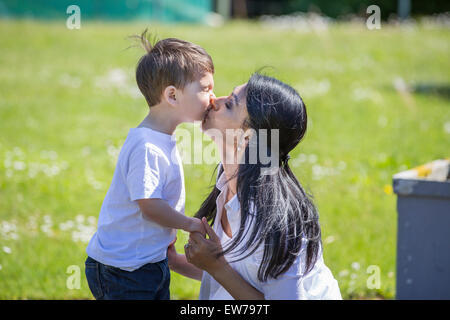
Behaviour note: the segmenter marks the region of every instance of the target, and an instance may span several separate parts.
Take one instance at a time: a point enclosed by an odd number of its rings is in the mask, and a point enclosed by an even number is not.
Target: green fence
[[[65,19],[69,16],[66,12],[69,5],[79,5],[82,19],[128,20],[135,19],[148,20],[152,20],[164,22],[189,22],[200,23],[204,22],[206,17],[212,10],[212,0],[114,0],[19,0],[0,0],[0,17],[16,18],[57,19]]]

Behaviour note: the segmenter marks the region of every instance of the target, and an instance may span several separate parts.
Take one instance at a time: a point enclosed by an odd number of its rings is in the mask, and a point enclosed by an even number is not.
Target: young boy
[[[213,96],[213,80],[214,66],[211,58],[205,50],[199,46],[182,40],[171,38],[162,40],[153,45],[147,40],[146,31],[139,37],[147,52],[138,63],[136,71],[137,83],[150,108],[149,113],[137,128],[131,128],[119,155],[112,182],[101,207],[98,224],[98,229],[87,246],[86,275],[91,292],[96,299],[169,299],[170,274],[166,255],[168,246],[175,238],[177,229],[205,234],[204,227],[199,219],[184,216],[185,197],[184,176],[181,160],[176,146],[174,130],[181,123],[202,120]]]

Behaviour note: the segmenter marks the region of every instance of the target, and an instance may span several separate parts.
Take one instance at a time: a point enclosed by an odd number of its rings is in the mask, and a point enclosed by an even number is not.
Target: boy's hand
[[[193,217],[192,217],[189,224],[187,231],[191,233],[195,232],[199,232],[204,238],[206,235],[206,230],[201,220],[197,218]]]
[[[177,239],[175,236],[175,238],[169,245],[167,250],[167,254],[169,267],[171,269],[173,269],[176,264],[177,256],[178,255],[176,251],[175,244],[175,243]]]

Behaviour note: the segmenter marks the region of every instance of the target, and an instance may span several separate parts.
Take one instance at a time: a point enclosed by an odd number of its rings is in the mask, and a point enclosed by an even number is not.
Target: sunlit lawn
[[[0,299],[92,299],[84,275],[85,246],[95,229],[99,209],[111,181],[118,152],[130,128],[136,126],[146,114],[147,108],[135,85],[133,74],[136,63],[143,51],[138,48],[125,49],[133,43],[125,38],[148,27],[160,37],[179,37],[202,45],[213,57],[216,69],[215,80],[215,95],[228,95],[233,87],[246,81],[255,70],[267,65],[265,72],[287,82],[299,90],[308,107],[309,127],[305,140],[293,152],[290,163],[302,184],[312,193],[320,212],[326,263],[339,282],[344,298],[395,297],[396,216],[396,196],[390,193],[391,178],[394,173],[435,159],[449,156],[450,130],[450,109],[448,97],[430,94],[398,94],[393,84],[403,81],[409,85],[423,83],[448,85],[450,81],[450,32],[448,28],[422,26],[403,28],[383,26],[381,30],[370,31],[357,25],[337,25],[324,32],[303,33],[270,29],[255,23],[233,23],[220,28],[188,26],[154,26],[141,23],[108,24],[104,23],[83,23],[81,30],[68,30],[63,22],[0,21]],[[214,164],[193,164],[185,166],[187,196],[186,213],[192,216],[210,189]],[[172,274],[171,299],[197,299],[200,282]],[[380,269],[380,289],[371,289],[366,285],[369,275],[366,271],[371,264]],[[80,289],[72,289],[68,271],[69,266],[78,266],[81,274]],[[177,247],[180,252],[187,236],[179,231]],[[188,130],[198,130],[192,125],[184,125]]]

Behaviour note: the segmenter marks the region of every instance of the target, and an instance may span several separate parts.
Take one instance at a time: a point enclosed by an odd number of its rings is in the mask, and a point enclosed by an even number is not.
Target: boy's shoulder
[[[145,128],[141,128],[131,128],[125,141],[123,147],[128,155],[130,155],[133,153],[148,153],[157,156],[161,157],[167,162],[169,162],[167,149],[163,141],[157,137],[158,134],[152,130]]]

